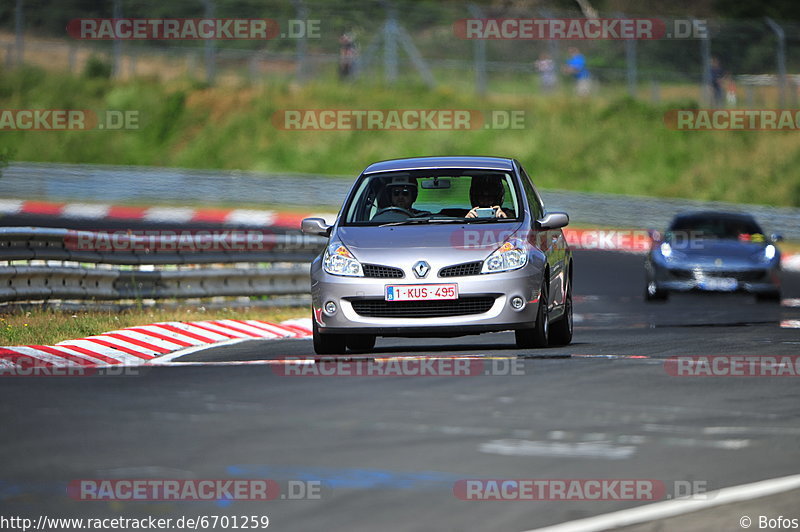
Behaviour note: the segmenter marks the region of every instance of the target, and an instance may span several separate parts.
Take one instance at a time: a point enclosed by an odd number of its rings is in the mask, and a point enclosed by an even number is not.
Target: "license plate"
[[[738,287],[738,283],[736,279],[732,278],[706,278],[698,282],[700,288],[707,290],[722,291],[735,291]]]
[[[435,300],[450,300],[458,298],[458,284],[423,284],[421,285],[387,285],[385,288],[385,301],[412,301]]]

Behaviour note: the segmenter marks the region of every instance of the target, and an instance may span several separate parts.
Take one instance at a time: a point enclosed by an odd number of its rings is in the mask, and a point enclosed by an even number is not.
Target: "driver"
[[[408,212],[413,216],[424,214],[428,214],[427,211],[421,211],[413,208],[412,205],[417,200],[418,190],[416,180],[405,177],[395,177],[387,186],[387,190],[392,207],[398,208]]]
[[[495,211],[494,216],[497,218],[507,218],[509,212],[502,208],[505,193],[501,177],[494,175],[486,175],[482,176],[476,176],[472,178],[469,195],[471,204],[473,207],[465,216],[465,218],[477,218],[477,208],[491,208]]]

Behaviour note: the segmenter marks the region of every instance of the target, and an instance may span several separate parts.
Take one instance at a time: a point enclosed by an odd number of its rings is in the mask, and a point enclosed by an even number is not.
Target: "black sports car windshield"
[[[444,170],[422,170],[389,172],[364,175],[357,184],[355,191],[345,209],[344,225],[370,226],[457,223],[500,223],[518,220],[522,213],[521,195],[515,179],[510,173],[492,170],[448,169]]]
[[[674,237],[678,235],[687,236],[693,239],[723,239],[742,240],[754,235],[763,235],[763,231],[753,219],[748,217],[724,216],[707,216],[700,215],[679,218],[673,222],[668,234]]]

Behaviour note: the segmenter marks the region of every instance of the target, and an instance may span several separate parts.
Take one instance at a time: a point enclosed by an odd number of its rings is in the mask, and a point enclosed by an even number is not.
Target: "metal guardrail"
[[[217,201],[249,208],[264,207],[272,204],[297,205],[322,211],[338,211],[355,177],[318,176],[298,174],[261,174],[250,172],[215,171],[165,168],[27,163],[13,163],[4,171],[0,183],[0,198],[20,198],[59,201],[100,202],[119,201],[179,205],[191,202],[212,206]],[[541,189],[541,194],[549,210],[568,212],[573,223],[619,227],[664,229],[676,213],[691,210],[720,210],[752,213],[768,233],[780,233],[788,239],[800,240],[800,209],[787,207],[634,196]]]
[[[38,228],[0,228],[0,302],[47,300],[103,300],[204,298],[226,296],[262,296],[303,295],[309,292],[309,263],[318,253],[327,240],[321,237],[280,234],[260,242],[251,249],[212,251],[178,248],[175,238],[127,236],[122,235],[115,242],[122,250],[99,251],[80,248],[80,242],[107,242],[107,235],[93,232]],[[215,243],[225,245],[231,243],[218,239]]]

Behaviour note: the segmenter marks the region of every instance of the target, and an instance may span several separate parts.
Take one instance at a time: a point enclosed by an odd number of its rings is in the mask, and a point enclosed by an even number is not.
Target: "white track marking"
[[[273,211],[241,209],[236,209],[231,211],[226,218],[226,223],[233,225],[244,225],[267,226],[272,225],[277,214]]]
[[[145,211],[143,219],[147,221],[173,222],[178,223],[183,223],[191,221],[194,216],[196,211],[190,208],[151,207]]]
[[[106,217],[111,207],[110,205],[98,204],[69,203],[65,205],[62,211],[62,216],[73,218],[89,218],[93,219]]]
[[[20,212],[23,206],[24,200],[0,200],[0,214],[7,214],[11,215],[16,214]]]
[[[618,446],[603,442],[577,442],[571,443],[567,442],[537,441],[510,439],[495,440],[479,445],[479,452],[509,456],[531,456],[564,457],[601,458],[616,460],[626,459],[632,456],[636,451],[636,446]]]
[[[800,488],[800,475],[791,475],[722,489],[706,493],[702,499],[677,499],[660,502],[583,519],[567,522],[557,525],[525,531],[526,532],[594,532],[624,527],[685,514],[705,509],[764,497]]]

